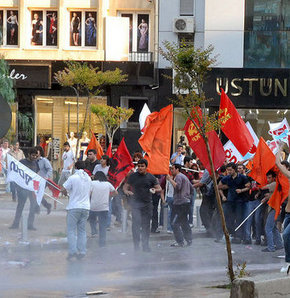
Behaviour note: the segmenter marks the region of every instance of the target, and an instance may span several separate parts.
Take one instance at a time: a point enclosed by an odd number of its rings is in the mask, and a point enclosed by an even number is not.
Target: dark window
[[[180,15],[183,16],[193,16],[193,7],[194,3],[193,5],[194,0],[180,0]]]
[[[245,67],[290,67],[290,0],[246,0],[245,32],[245,44],[244,63]]]

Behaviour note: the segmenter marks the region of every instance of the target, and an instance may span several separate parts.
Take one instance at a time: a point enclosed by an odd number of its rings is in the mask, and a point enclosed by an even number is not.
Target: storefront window
[[[36,10],[31,12],[31,45],[36,46],[57,46],[57,11],[48,11]]]
[[[18,11],[16,10],[4,9],[0,11],[0,46],[17,46],[18,44],[18,29],[19,25],[18,20]]]
[[[121,17],[129,18],[129,51],[132,52],[148,52],[149,48],[149,14],[127,13],[121,13]]]
[[[70,46],[77,46],[96,47],[97,43],[97,13],[92,11],[74,11],[70,13]]]
[[[286,0],[246,0],[246,7],[245,32],[245,50],[244,61],[245,67],[290,67],[290,1]]]
[[[35,134],[34,143],[37,144],[45,142],[49,143],[54,140],[58,140],[58,144],[63,144],[63,142],[67,141],[72,133],[77,137],[77,102],[75,97],[36,97],[35,102]],[[89,113],[85,125],[85,131],[90,139],[90,133],[91,129],[94,133],[101,134],[105,134],[105,132],[97,117],[91,113],[89,108]],[[79,98],[79,132],[84,121],[87,98]],[[91,99],[91,104],[103,104],[107,102],[106,97],[97,97]],[[49,154],[48,150],[45,154]]]

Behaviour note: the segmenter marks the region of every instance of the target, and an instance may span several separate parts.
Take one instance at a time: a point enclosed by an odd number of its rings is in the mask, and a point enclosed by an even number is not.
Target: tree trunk
[[[220,196],[218,188],[216,176],[214,168],[214,166],[210,149],[207,136],[206,138],[205,136],[204,140],[206,144],[207,152],[209,158],[212,175],[213,183],[219,212],[221,219],[222,226],[226,242],[227,253],[228,259],[228,273],[231,281],[232,283],[235,278],[235,277],[233,269],[233,263],[232,256],[230,239],[229,234],[227,229],[223,210]]]

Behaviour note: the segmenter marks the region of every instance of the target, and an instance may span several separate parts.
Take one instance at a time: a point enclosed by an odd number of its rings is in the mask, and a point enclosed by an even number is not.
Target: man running
[[[135,250],[139,250],[140,234],[141,236],[143,251],[150,252],[151,250],[149,246],[150,225],[150,221],[152,217],[152,212],[153,208],[152,201],[152,193],[159,192],[162,190],[156,178],[151,174],[147,172],[148,163],[146,159],[140,159],[137,164],[138,169],[136,173],[131,174],[128,179],[123,188],[125,195],[133,196],[132,205],[132,230],[134,246]],[[133,187],[131,192],[130,187]]]

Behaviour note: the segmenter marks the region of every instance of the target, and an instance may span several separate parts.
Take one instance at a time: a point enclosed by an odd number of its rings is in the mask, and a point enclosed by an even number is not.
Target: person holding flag
[[[132,230],[134,246],[135,250],[138,251],[140,243],[140,235],[141,233],[142,247],[144,252],[150,252],[151,250],[149,246],[150,225],[150,221],[152,217],[152,193],[161,192],[161,187],[158,183],[157,179],[151,174],[147,172],[148,162],[146,159],[140,159],[137,164],[138,170],[137,172],[130,175],[127,181],[124,185],[123,188],[125,195],[132,196]],[[133,187],[131,192],[130,187]]]
[[[13,224],[8,228],[11,229],[18,229],[21,217],[27,198],[29,198],[30,202],[30,207],[28,219],[28,230],[37,230],[34,226],[34,221],[36,208],[37,204],[34,192],[28,190],[23,188],[18,185],[17,186],[18,202],[14,219]],[[21,163],[33,171],[33,172],[38,173],[39,171],[39,166],[37,162],[38,154],[37,149],[35,148],[30,148],[28,151],[28,157],[19,161]]]
[[[286,213],[284,221],[284,226],[283,237],[285,253],[285,261],[286,263],[284,267],[282,267],[281,272],[287,272],[287,274],[289,274],[290,268],[290,195],[288,192],[288,201],[285,210]],[[284,176],[285,176],[288,180],[290,184],[290,171],[285,167],[281,161],[281,158],[282,146],[281,146],[278,151],[278,152],[276,156],[276,164],[279,169]]]

